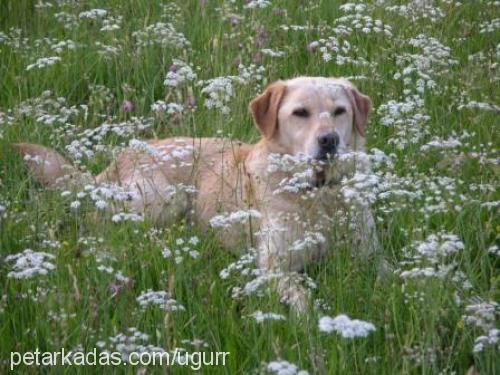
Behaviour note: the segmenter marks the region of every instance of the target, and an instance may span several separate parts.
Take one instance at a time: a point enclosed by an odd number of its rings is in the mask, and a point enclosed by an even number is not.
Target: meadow
[[[0,372],[5,373],[10,369],[11,352],[43,351],[118,352],[126,359],[129,352],[229,352],[225,366],[202,366],[199,374],[464,374],[472,367],[481,374],[500,373],[499,215],[500,1],[384,0],[347,3],[332,0],[172,1],[121,0],[7,0],[0,2]],[[352,252],[347,233],[340,233],[326,259],[305,269],[312,298],[306,314],[299,315],[282,303],[267,283],[256,280],[251,250],[242,248],[239,255],[221,248],[214,235],[182,221],[172,227],[157,227],[139,215],[126,212],[111,213],[105,209],[112,200],[121,199],[120,191],[111,187],[77,186],[65,191],[50,191],[36,184],[11,144],[28,141],[55,148],[82,171],[101,172],[117,152],[137,140],[178,136],[224,136],[253,143],[260,138],[248,111],[248,104],[269,82],[301,75],[347,77],[374,102],[367,132],[368,154],[374,162],[372,172],[344,178],[346,197],[371,204],[381,247],[373,260]],[[17,366],[19,373],[62,373],[187,374],[195,371],[187,366]],[[343,314],[360,322],[338,323]],[[359,331],[350,334],[342,328],[351,323]],[[373,264],[387,264],[385,273]]]

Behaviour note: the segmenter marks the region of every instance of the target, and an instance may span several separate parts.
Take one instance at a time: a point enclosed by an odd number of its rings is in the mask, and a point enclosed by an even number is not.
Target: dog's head
[[[315,77],[302,77],[284,81],[278,81],[268,86],[263,93],[250,102],[250,108],[256,125],[270,147],[271,152],[294,155],[304,155],[312,160],[327,162],[344,153],[364,150],[366,125],[368,115],[371,109],[371,100],[366,96],[360,93],[355,86],[346,79]]]
[[[302,77],[284,81],[278,81],[268,86],[263,93],[250,102],[250,108],[255,122],[262,135],[269,142],[276,152],[293,155],[303,154],[317,160],[325,160],[330,156],[351,151],[362,151],[364,147],[365,132],[368,115],[371,109],[371,100],[357,90],[355,86],[345,79],[316,77]]]

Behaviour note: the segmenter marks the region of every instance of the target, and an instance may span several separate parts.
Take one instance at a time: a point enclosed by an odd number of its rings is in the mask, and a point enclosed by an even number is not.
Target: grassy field
[[[0,370],[3,374],[10,368],[11,352],[97,351],[179,351],[230,352],[225,366],[202,366],[199,373],[228,374],[402,374],[464,374],[472,365],[481,374],[499,373],[499,246],[500,224],[498,214],[500,82],[500,3],[496,1],[368,1],[342,5],[336,1],[253,1],[39,0],[0,1]],[[379,273],[373,262],[352,253],[348,240],[337,239],[326,260],[305,270],[316,285],[308,312],[299,317],[263,286],[249,296],[238,292],[252,281],[253,264],[221,248],[213,235],[181,222],[176,227],[160,228],[132,217],[116,217],[102,208],[107,203],[83,186],[69,191],[48,191],[35,184],[11,144],[18,142],[38,143],[55,148],[82,170],[98,173],[131,140],[179,135],[198,136],[223,135],[254,143],[259,137],[246,107],[268,82],[300,75],[349,77],[375,103],[367,133],[369,153],[377,159],[370,185],[358,195],[372,203],[382,249],[377,255],[392,271]],[[193,373],[188,366],[126,366],[18,366],[22,373]],[[344,314],[373,324],[376,329],[365,337],[351,339],[320,329],[319,319]]]

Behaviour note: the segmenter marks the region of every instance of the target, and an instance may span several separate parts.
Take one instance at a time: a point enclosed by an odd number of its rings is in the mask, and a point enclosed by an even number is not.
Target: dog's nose
[[[339,143],[339,135],[335,132],[331,132],[319,136],[317,139],[318,144],[322,152],[329,153],[334,153]]]

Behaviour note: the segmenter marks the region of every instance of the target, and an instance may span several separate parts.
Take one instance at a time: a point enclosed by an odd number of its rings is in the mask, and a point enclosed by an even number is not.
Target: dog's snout
[[[322,150],[327,151],[334,151],[339,143],[339,136],[336,132],[331,132],[321,135],[317,138],[318,144]]]
[[[321,160],[325,160],[332,157],[336,154],[338,145],[339,145],[340,139],[339,135],[335,132],[328,132],[330,133],[325,133],[317,137],[317,141],[319,148],[318,152],[316,155],[316,159]]]

